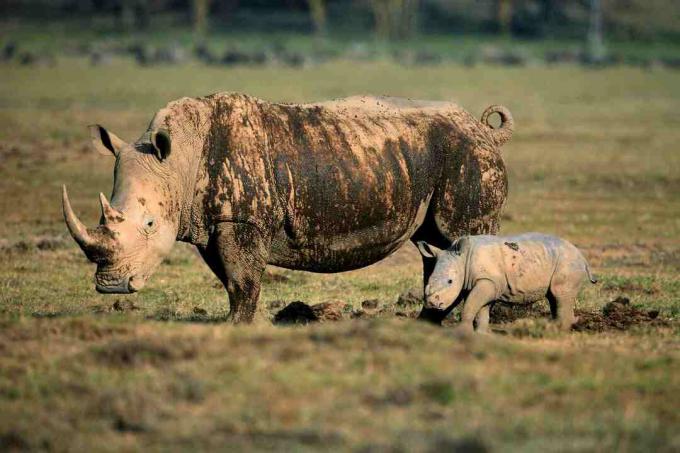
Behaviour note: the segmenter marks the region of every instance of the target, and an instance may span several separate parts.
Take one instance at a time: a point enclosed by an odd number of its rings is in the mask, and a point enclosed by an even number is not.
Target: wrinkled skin
[[[489,107],[480,122],[452,102],[424,102],[390,98],[356,97],[316,104],[274,104],[240,94],[224,93],[201,98],[183,98],[158,111],[145,134],[131,146],[100,126],[90,127],[94,145],[103,152],[115,155],[116,162],[111,206],[102,195],[102,220],[96,229],[86,229],[72,211],[64,188],[64,213],[69,230],[90,260],[97,263],[96,282],[98,291],[124,293],[139,290],[176,240],[193,243],[229,293],[232,322],[253,321],[263,272],[266,264],[316,272],[339,272],[367,266],[391,254],[406,241],[425,241],[433,246],[448,247],[459,235],[496,233],[507,192],[507,178],[499,147],[512,136],[512,115],[502,106]],[[497,130],[488,125],[488,116],[498,112],[503,122]],[[425,282],[434,265],[432,260],[424,259]]]
[[[516,236],[471,236],[460,238],[447,250],[441,250],[421,241],[417,245],[424,257],[435,260],[436,264],[425,289],[426,297],[425,306],[433,309],[449,311],[465,299],[461,325],[462,329],[472,329],[476,323],[476,330],[483,332],[488,329],[489,310],[496,301],[513,304],[533,303],[547,297],[550,303],[551,313],[563,329],[568,330],[575,321],[574,306],[579,290],[586,279],[596,282],[590,271],[587,261],[576,247],[563,239],[538,233],[527,233]]]

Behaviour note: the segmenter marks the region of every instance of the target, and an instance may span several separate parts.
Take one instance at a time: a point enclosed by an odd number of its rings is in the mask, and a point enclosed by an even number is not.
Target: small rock
[[[623,296],[619,296],[614,300],[613,299],[612,303],[618,303],[624,305],[629,305],[630,301],[628,297]]]
[[[301,301],[294,301],[277,313],[274,318],[274,323],[277,324],[309,324],[307,323],[318,321],[318,317],[309,305]]]
[[[608,303],[603,307],[602,311],[605,316],[609,316],[613,314],[618,312],[627,311],[630,304],[630,299],[624,296],[619,296],[614,300]]]
[[[135,305],[133,301],[124,299],[117,299],[112,306],[112,310],[122,312],[135,311],[141,309]]]
[[[361,305],[362,309],[367,310],[374,310],[378,308],[379,304],[379,300],[377,299],[369,299],[371,300],[366,300],[361,303]]]
[[[400,295],[396,303],[397,307],[405,307],[418,306],[423,304],[423,293],[422,289],[418,288],[411,288]]]
[[[363,310],[359,309],[360,310],[355,310],[351,313],[350,317],[353,319],[360,319],[365,318],[370,316]]]
[[[327,321],[337,321],[341,320],[345,305],[343,301],[336,300],[317,304],[311,307],[318,320],[322,322]]]

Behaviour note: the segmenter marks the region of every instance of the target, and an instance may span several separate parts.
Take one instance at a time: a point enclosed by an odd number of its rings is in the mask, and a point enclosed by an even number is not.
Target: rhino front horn
[[[84,250],[90,249],[96,246],[96,240],[89,233],[86,227],[76,216],[72,209],[68,196],[66,186],[62,185],[62,201],[64,218],[71,235],[80,246]]]
[[[105,223],[116,223],[121,222],[125,220],[124,214],[118,210],[112,207],[108,201],[103,193],[99,193],[102,215]]]

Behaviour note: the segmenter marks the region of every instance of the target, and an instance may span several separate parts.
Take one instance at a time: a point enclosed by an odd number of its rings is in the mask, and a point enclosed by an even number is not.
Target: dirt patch
[[[409,289],[401,294],[399,296],[396,303],[396,306],[401,309],[406,309],[415,307],[420,308],[423,304],[423,292],[421,288],[414,287]]]
[[[140,310],[140,308],[135,305],[133,301],[125,299],[118,299],[113,303],[112,307],[111,307],[113,311],[123,312],[127,312]]]
[[[576,310],[576,315],[579,321],[571,328],[576,331],[589,332],[599,332],[619,330],[620,331],[627,330],[635,326],[645,325],[649,326],[660,327],[667,326],[670,322],[659,317],[659,310],[653,310],[645,311],[631,305],[629,299],[625,297],[619,297],[604,306],[601,312],[593,312]]]
[[[337,300],[316,304],[311,306],[301,301],[295,301],[289,304],[277,313],[274,317],[273,324],[307,324],[311,322],[321,322],[338,321],[342,319],[351,312],[351,305],[341,301]]]
[[[537,303],[522,305],[513,305],[500,303],[496,303],[490,312],[490,323],[495,324],[500,324],[511,323],[519,319],[528,318],[550,317],[550,312],[544,303],[537,302]]]

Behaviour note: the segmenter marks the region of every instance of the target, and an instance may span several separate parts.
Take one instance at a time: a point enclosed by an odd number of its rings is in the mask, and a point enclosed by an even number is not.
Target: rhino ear
[[[157,158],[161,161],[165,160],[170,154],[171,150],[171,139],[170,135],[168,131],[164,129],[159,129],[151,133],[151,139]]]
[[[117,157],[121,150],[127,146],[128,144],[114,134],[108,131],[102,126],[98,124],[89,125],[88,128],[92,144],[95,149],[101,154],[106,155],[112,154]]]
[[[453,253],[457,255],[461,255],[465,249],[467,249],[469,245],[469,237],[465,236],[456,240],[452,245],[451,249]]]
[[[424,241],[418,241],[416,244],[421,254],[422,255],[427,258],[436,258],[442,250],[432,245],[428,244]]]

